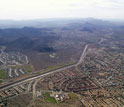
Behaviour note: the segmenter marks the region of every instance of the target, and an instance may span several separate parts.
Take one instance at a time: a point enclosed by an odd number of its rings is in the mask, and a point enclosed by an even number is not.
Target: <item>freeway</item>
[[[0,91],[4,90],[5,89],[10,88],[17,85],[28,82],[32,80],[34,80],[48,75],[58,72],[68,69],[72,67],[74,67],[82,63],[86,55],[86,51],[88,47],[88,45],[85,45],[85,47],[78,62],[74,64],[70,65],[60,68],[59,68],[55,70],[50,71],[43,74],[37,75],[33,77],[22,79],[24,80],[20,80],[6,85],[0,87]]]
[[[84,49],[80,58],[77,64],[75,64],[76,66],[82,63],[86,55],[86,51],[88,47],[88,45],[86,45]]]

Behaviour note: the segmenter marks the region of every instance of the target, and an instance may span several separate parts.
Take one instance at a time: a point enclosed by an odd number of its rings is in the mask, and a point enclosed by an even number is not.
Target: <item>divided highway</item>
[[[3,89],[11,88],[12,87],[26,82],[40,78],[48,75],[51,74],[62,71],[63,70],[70,69],[68,68],[74,67],[80,64],[81,64],[84,59],[86,55],[86,51],[88,47],[88,45],[86,45],[83,51],[79,60],[76,64],[74,64],[67,66],[54,70],[50,71],[46,73],[42,74],[32,77],[23,79],[24,80],[19,80],[19,81],[8,84],[1,87],[0,86],[0,91],[5,90]]]

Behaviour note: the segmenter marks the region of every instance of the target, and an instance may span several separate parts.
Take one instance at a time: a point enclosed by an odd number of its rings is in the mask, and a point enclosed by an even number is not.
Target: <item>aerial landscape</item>
[[[11,0],[13,1],[9,8],[9,0],[5,0],[5,2],[1,1],[0,2],[4,4],[4,6],[0,4],[1,9],[0,22],[0,107],[124,107],[124,22],[122,12],[124,4],[122,0],[117,1],[115,0],[111,1],[101,0],[85,1],[78,0],[80,4],[76,4],[76,0],[65,2],[58,2],[55,0],[45,0],[48,2],[36,0],[36,2],[33,0],[30,3],[28,1],[24,2],[24,0],[18,2],[18,4],[15,0]],[[67,5],[71,6],[70,7],[70,12],[68,15],[62,7],[67,8],[68,11]],[[76,8],[80,9],[78,14],[71,11]],[[100,14],[94,13],[88,13],[92,8]],[[87,15],[81,11],[83,8],[87,8]],[[5,6],[8,6],[7,11],[3,11]],[[52,6],[48,3],[52,3],[54,1],[55,4]],[[45,12],[50,14],[43,14],[44,9],[46,9]],[[57,13],[62,9],[61,15]],[[18,17],[17,13],[21,11],[23,15],[20,13]],[[57,17],[52,17],[52,12]],[[36,4],[37,9],[32,8]],[[107,12],[100,11],[101,8]],[[107,15],[111,17],[108,18],[104,17]],[[9,12],[14,12],[10,16]],[[40,17],[39,13],[40,11],[42,15]],[[27,5],[29,3],[29,11]],[[50,7],[47,10],[46,7]],[[26,12],[29,12],[28,16]],[[84,14],[81,17],[80,14]],[[38,17],[34,17],[35,14]],[[77,18],[76,15],[80,15]],[[6,14],[1,14],[4,12]],[[16,6],[14,5],[15,1]],[[64,13],[65,17],[63,18]],[[24,7],[22,10],[22,6]],[[116,8],[113,6],[117,6]],[[80,7],[85,6],[82,8]]]

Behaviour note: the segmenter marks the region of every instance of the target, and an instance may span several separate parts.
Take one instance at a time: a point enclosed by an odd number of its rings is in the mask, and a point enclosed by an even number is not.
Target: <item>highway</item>
[[[72,67],[74,67],[80,64],[81,64],[84,59],[86,55],[86,51],[88,47],[88,45],[85,45],[85,47],[78,62],[74,64],[67,66],[54,70],[50,71],[46,73],[42,74],[32,77],[25,79],[15,82],[5,85],[1,87],[0,86],[0,91],[4,90],[5,89],[13,87],[20,84],[25,83],[29,81],[37,79],[51,74],[62,71],[68,69]]]

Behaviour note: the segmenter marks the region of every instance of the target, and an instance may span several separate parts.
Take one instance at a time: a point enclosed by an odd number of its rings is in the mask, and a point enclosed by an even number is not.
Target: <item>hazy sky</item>
[[[86,17],[105,18],[116,18],[123,19],[124,17],[124,0],[0,0],[0,19],[14,19],[18,20],[27,19],[31,19],[50,18],[68,18],[72,17],[73,18]]]

